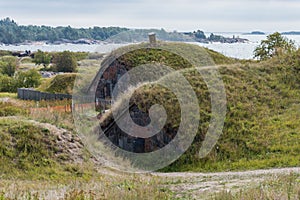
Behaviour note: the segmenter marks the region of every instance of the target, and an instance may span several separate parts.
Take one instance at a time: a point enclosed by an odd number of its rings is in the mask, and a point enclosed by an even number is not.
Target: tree
[[[11,56],[5,56],[0,59],[0,73],[5,74],[11,77],[14,76],[17,66],[17,59],[15,57]]]
[[[53,61],[53,62],[55,65],[55,67],[56,71],[61,72],[75,72],[77,69],[77,61],[75,56],[74,53],[67,51],[66,51],[59,53],[55,54]]]
[[[38,50],[34,55],[34,57],[33,62],[37,65],[43,64],[44,67],[47,67],[50,63],[51,59],[51,55],[40,50]]]
[[[196,38],[201,39],[206,39],[206,36],[203,31],[197,30],[197,32],[194,31],[194,34]]]
[[[282,54],[290,53],[296,50],[296,47],[293,41],[288,39],[288,38],[282,36],[280,33],[276,32],[274,34],[268,35],[266,40],[262,40],[260,45],[254,50],[254,58],[257,58],[261,60],[265,60],[273,57]]]
[[[30,69],[32,70],[24,71],[20,71],[17,73],[15,78],[17,83],[17,87],[33,88],[38,87],[41,83],[41,77],[40,73],[35,70],[36,69]]]

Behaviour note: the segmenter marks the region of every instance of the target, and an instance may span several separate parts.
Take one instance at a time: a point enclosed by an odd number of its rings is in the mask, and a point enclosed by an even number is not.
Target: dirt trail
[[[214,194],[225,190],[235,192],[248,187],[255,187],[259,186],[262,182],[268,180],[282,176],[288,175],[292,173],[300,177],[300,167],[293,168],[286,168],[272,169],[258,170],[239,172],[229,172],[207,173],[192,173],[188,172],[162,173],[152,173],[152,175],[160,177],[165,180],[165,185],[179,197],[179,198],[186,197],[194,199],[204,199],[211,198]]]

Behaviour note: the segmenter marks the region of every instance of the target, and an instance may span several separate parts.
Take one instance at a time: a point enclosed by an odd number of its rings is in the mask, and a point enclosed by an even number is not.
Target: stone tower
[[[155,46],[156,44],[156,34],[153,32],[152,32],[148,34],[149,38],[150,45],[151,45]]]

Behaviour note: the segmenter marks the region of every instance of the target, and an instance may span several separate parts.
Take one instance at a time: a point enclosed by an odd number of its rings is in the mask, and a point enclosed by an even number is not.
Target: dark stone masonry
[[[128,151],[138,153],[152,152],[157,150],[169,144],[176,135],[177,131],[175,128],[171,130],[165,127],[157,134],[151,137],[147,138],[141,138],[135,137],[122,131],[118,126],[115,121],[120,119],[114,119],[110,115],[111,119],[105,121],[105,123],[100,124],[101,128],[104,132],[99,134],[104,134],[113,144],[122,149]],[[105,105],[101,102],[110,101],[112,97],[112,92],[115,88],[118,81],[130,68],[123,63],[117,58],[114,58],[106,62],[105,61],[96,77],[101,75],[101,77],[98,77],[97,82],[92,83],[93,87],[97,89],[94,91],[96,95],[95,103],[96,101],[96,108],[102,112],[107,109],[107,105]],[[136,124],[143,127],[148,125],[151,121],[148,112],[145,112],[139,109],[137,105],[131,104],[129,108],[129,112],[132,119]],[[99,114],[98,117],[101,122],[102,115],[103,114]],[[138,130],[132,130],[133,132]]]

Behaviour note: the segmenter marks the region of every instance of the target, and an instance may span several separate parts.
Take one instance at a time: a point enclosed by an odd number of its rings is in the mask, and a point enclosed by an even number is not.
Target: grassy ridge
[[[212,51],[208,51],[208,55],[210,55],[214,62],[220,64],[219,71],[222,77],[225,87],[227,99],[227,111],[223,133],[217,144],[207,157],[199,160],[198,153],[208,128],[211,113],[210,96],[205,83],[202,79],[200,74],[192,67],[181,66],[182,62],[167,62],[163,60],[163,63],[176,64],[174,68],[184,75],[190,83],[198,98],[200,109],[200,125],[196,136],[192,145],[185,154],[172,164],[162,171],[217,171],[240,170],[277,167],[299,166],[300,162],[300,126],[299,122],[300,116],[298,111],[300,107],[300,87],[299,83],[300,78],[297,69],[299,68],[298,57],[299,53],[293,56],[287,56],[260,63],[245,61],[240,62],[234,59],[226,58]],[[136,91],[130,100],[138,105],[140,109],[146,110],[155,104],[160,104],[164,106],[168,115],[168,119],[164,128],[168,130],[176,131],[180,122],[180,107],[173,93],[167,89],[155,84],[150,84]],[[124,62],[132,67],[137,66],[141,63],[148,61],[148,57],[143,57],[139,50],[126,55]],[[189,47],[195,51],[195,47],[187,45],[185,48]],[[106,116],[108,121],[111,120],[111,116]],[[126,60],[135,61],[126,63]]]

